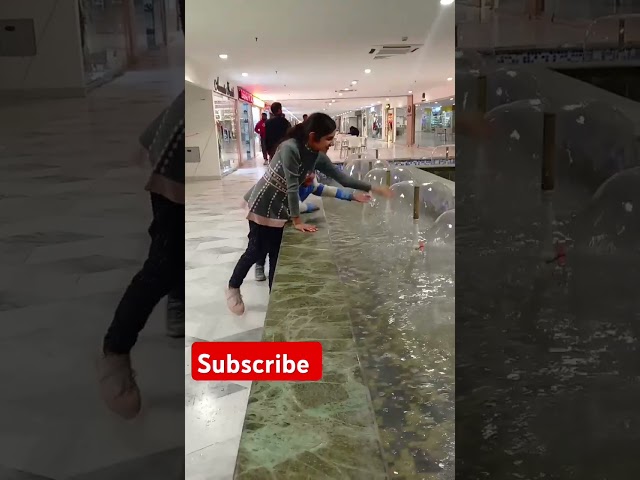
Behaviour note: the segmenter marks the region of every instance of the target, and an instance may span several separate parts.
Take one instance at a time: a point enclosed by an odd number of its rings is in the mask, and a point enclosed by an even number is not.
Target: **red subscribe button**
[[[197,342],[192,345],[191,354],[191,375],[195,381],[318,381],[322,379],[322,345],[318,342]]]

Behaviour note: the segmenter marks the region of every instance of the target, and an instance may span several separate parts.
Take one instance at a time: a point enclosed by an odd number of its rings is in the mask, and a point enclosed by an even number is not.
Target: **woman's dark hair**
[[[303,122],[296,125],[290,129],[285,136],[285,140],[294,138],[298,143],[307,143],[310,133],[315,133],[317,140],[334,132],[337,126],[334,120],[329,116],[323,113],[313,113]]]

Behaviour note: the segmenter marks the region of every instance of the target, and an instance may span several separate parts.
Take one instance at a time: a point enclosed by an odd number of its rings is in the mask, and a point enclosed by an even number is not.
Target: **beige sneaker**
[[[130,355],[126,354],[109,354],[101,356],[97,363],[97,368],[98,372],[101,395],[108,408],[115,413],[126,419],[131,419],[137,416],[141,408],[141,397],[140,392],[135,380],[135,374],[132,369]]]
[[[227,305],[230,311],[236,315],[240,316],[244,314],[245,310],[245,307],[240,290],[241,289],[227,288],[226,295]]]

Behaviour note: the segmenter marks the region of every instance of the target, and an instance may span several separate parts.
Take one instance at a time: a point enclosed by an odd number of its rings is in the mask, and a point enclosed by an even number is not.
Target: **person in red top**
[[[264,164],[267,165],[269,161],[268,156],[266,145],[266,126],[265,126],[267,119],[267,113],[262,113],[262,117],[260,121],[256,124],[255,128],[255,132],[260,135],[260,143],[264,161]]]

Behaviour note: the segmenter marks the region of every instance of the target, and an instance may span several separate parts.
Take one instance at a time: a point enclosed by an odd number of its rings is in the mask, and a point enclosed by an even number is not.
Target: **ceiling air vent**
[[[398,45],[386,45],[376,46],[371,49],[368,53],[374,56],[374,60],[390,58],[398,56],[405,55],[412,53],[418,50],[422,45],[414,45],[400,44]]]

